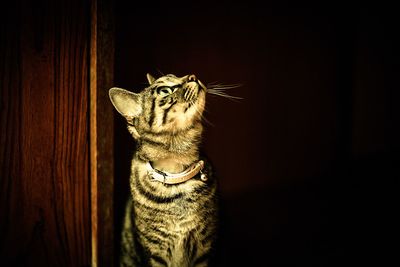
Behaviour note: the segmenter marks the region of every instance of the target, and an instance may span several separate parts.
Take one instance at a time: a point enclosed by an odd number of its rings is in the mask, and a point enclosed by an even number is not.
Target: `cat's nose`
[[[197,80],[196,76],[194,74],[190,74],[192,75],[189,75],[188,80],[190,82],[196,82]]]

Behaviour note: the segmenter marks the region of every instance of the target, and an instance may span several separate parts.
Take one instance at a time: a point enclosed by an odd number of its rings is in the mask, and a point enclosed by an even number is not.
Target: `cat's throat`
[[[201,122],[186,130],[173,135],[169,134],[144,132],[139,134],[142,136],[137,140],[136,154],[143,160],[151,163],[153,167],[161,171],[172,173],[179,173],[183,171],[191,165],[199,160],[199,148],[201,140],[202,128]]]

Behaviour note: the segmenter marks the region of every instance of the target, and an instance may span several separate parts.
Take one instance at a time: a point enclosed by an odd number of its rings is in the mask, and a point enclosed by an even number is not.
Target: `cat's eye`
[[[162,87],[161,87],[157,89],[157,93],[161,96],[164,96],[172,94],[176,89],[175,88],[171,88],[166,86]]]

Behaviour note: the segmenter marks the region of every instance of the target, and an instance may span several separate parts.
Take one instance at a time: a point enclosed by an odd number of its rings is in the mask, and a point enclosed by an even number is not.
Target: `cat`
[[[147,74],[149,86],[139,93],[135,93],[116,87],[109,89],[110,99],[115,108],[127,121],[129,131],[136,141],[136,150],[132,159],[130,180],[131,198],[126,205],[125,216],[122,228],[120,266],[165,266],[174,267],[197,266],[208,266],[211,255],[215,247],[218,218],[218,205],[217,182],[209,161],[201,155],[199,150],[203,128],[202,117],[205,106],[207,93],[220,94],[215,88],[208,89],[194,74],[180,77],[170,74],[157,78]]]

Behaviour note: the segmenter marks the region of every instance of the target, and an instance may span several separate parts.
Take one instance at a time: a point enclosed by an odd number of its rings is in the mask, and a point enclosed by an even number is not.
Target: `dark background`
[[[204,83],[242,84],[241,88],[233,89],[228,93],[244,98],[237,102],[213,96],[208,97],[206,117],[212,124],[206,124],[203,148],[216,166],[221,192],[222,222],[221,242],[218,247],[217,266],[264,266],[282,264],[308,264],[335,265],[352,262],[357,263],[383,262],[394,258],[396,246],[390,245],[397,235],[395,219],[397,193],[394,189],[399,175],[399,108],[398,55],[396,43],[398,17],[393,6],[370,4],[312,3],[266,2],[262,5],[251,1],[187,2],[173,4],[167,1],[161,3],[150,1],[138,4],[116,1],[115,86],[138,92],[146,86],[145,74],[149,72],[156,76],[171,73],[181,76],[193,73]],[[127,132],[123,118],[117,116],[115,130],[115,155],[116,169],[115,192],[116,224],[120,223],[124,198],[127,196],[130,159],[134,150],[134,142]]]

